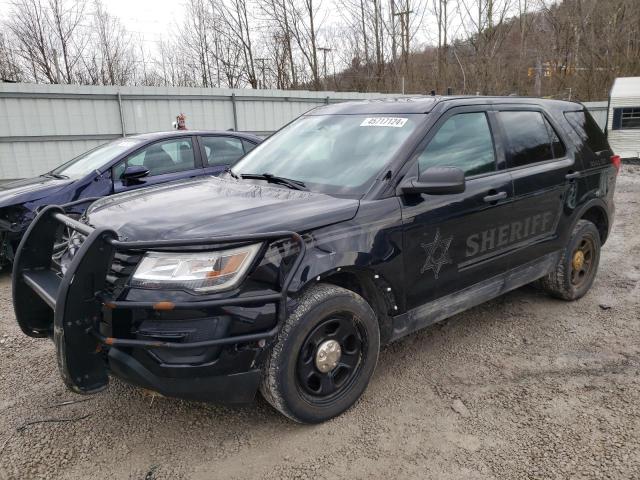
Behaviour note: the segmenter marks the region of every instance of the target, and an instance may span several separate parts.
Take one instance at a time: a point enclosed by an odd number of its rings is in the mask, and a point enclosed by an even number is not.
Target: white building
[[[607,134],[609,142],[615,154],[625,159],[640,159],[640,77],[623,77],[615,80],[610,94],[607,123]]]

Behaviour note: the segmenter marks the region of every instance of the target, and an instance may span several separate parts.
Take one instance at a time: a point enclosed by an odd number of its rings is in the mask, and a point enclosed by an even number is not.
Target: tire
[[[277,410],[291,419],[301,423],[320,423],[339,415],[349,409],[363,393],[367,386],[376,366],[380,344],[379,328],[376,316],[369,304],[360,296],[349,290],[329,284],[318,284],[307,290],[301,297],[295,310],[286,320],[263,366],[263,376],[260,390],[264,398]],[[331,352],[340,351],[340,359],[329,362]],[[318,368],[332,369],[323,373]],[[333,361],[339,362],[333,368]]]
[[[591,287],[596,275],[600,258],[601,242],[599,232],[595,225],[591,222],[586,220],[579,220],[573,230],[569,241],[562,254],[561,258],[554,271],[539,280],[539,284],[545,291],[557,298],[569,301],[576,300],[585,295]],[[589,268],[582,274],[578,273],[584,269],[578,269],[579,258],[574,265],[574,259],[578,251],[584,252],[589,251],[589,258],[583,253],[583,268],[589,260]]]

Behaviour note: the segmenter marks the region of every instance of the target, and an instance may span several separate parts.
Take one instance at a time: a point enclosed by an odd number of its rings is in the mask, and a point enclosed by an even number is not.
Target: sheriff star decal
[[[445,238],[441,237],[440,233],[438,228],[433,242],[429,243],[422,243],[421,246],[425,251],[427,257],[425,262],[421,269],[422,274],[428,270],[432,270],[435,278],[438,279],[439,273],[442,266],[451,263],[452,261],[448,254],[449,247],[452,241],[452,236]]]

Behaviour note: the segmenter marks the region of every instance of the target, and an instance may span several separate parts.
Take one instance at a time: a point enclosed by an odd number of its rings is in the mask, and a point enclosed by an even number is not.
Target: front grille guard
[[[102,362],[97,353],[103,345],[122,347],[183,349],[245,343],[271,339],[277,334],[286,316],[286,305],[289,288],[306,252],[305,240],[296,232],[286,231],[240,235],[227,235],[186,240],[139,241],[120,241],[115,231],[104,227],[94,228],[64,215],[67,205],[45,207],[32,223],[23,238],[16,254],[13,273],[13,296],[16,318],[23,332],[33,337],[53,337],[56,347],[59,366],[66,384],[75,391],[87,393],[101,389],[106,385],[106,369],[97,367]],[[118,301],[105,295],[106,279],[115,250],[142,251],[164,248],[208,246],[259,241],[274,241],[288,239],[298,246],[295,258],[282,283],[280,291],[270,294],[239,296],[232,298],[186,302],[156,302]],[[267,331],[188,343],[180,343],[107,337],[101,334],[98,327],[104,309],[186,309],[269,304],[276,304],[278,318],[275,326]],[[51,269],[51,256],[60,224],[87,237],[74,256],[62,278]]]

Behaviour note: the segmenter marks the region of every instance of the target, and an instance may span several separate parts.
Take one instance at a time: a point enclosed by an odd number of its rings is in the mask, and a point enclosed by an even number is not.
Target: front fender
[[[402,252],[402,227],[400,205],[396,197],[381,200],[362,202],[357,214],[352,220],[322,228],[306,234],[307,251],[290,287],[290,292],[295,294],[302,291],[311,284],[341,272],[347,272],[368,275],[384,290],[391,289],[399,309],[404,309],[403,285],[404,281],[404,270]]]

